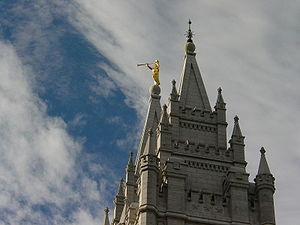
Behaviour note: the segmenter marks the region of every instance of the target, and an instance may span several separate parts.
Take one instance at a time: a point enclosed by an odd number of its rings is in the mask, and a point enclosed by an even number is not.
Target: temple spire
[[[177,101],[179,96],[178,97],[178,93],[176,87],[176,81],[174,80],[172,80],[172,90],[170,96],[170,100],[175,101]]]
[[[232,134],[231,138],[229,142],[230,144],[230,148],[232,149],[233,153],[234,162],[239,166],[245,168],[247,164],[245,160],[245,149],[244,138],[245,138],[242,134],[239,123],[239,119],[238,116],[235,116],[234,119],[234,125]]]
[[[133,152],[130,152],[130,154],[127,166],[128,169],[133,169],[134,167],[133,156]]]
[[[190,27],[191,22],[189,20],[189,29],[186,35],[188,39],[185,45],[185,53],[186,51],[184,62],[183,70],[181,76],[180,84],[178,93],[180,97],[179,96],[179,100],[184,107],[195,108],[205,111],[211,112],[211,109],[208,97],[205,88],[203,80],[198,66],[195,55],[196,55],[195,51],[196,47],[192,40],[193,34]]]
[[[123,183],[124,181],[122,177],[119,181],[119,186],[117,196],[124,196],[124,184]]]
[[[167,125],[169,124],[169,120],[167,112],[167,106],[165,103],[163,106],[163,110],[162,115],[160,121],[160,123]]]
[[[214,108],[217,109],[225,109],[226,102],[225,104],[222,94],[222,89],[220,86],[218,89],[218,92],[216,104]]]
[[[267,174],[271,174],[267,161],[265,156],[265,152],[266,152],[263,146],[260,150],[261,154],[260,162],[259,164],[258,175]]]
[[[260,221],[260,224],[266,224],[275,225],[275,213],[274,206],[273,195],[275,191],[275,187],[274,183],[275,179],[273,175],[271,174],[265,155],[266,150],[262,147],[260,150],[261,155],[258,172],[255,179],[254,178],[256,190],[256,198],[258,202],[258,206],[260,211],[259,217]]]
[[[102,225],[110,225],[108,213],[109,213],[109,209],[106,207],[104,211],[105,213],[105,217],[104,224]]]
[[[115,206],[114,209],[114,218],[113,223],[114,225],[118,223],[120,219],[121,215],[122,212],[124,207],[125,201],[125,196],[124,189],[123,180],[122,177],[119,181],[119,185],[117,194],[114,201]]]
[[[232,134],[232,137],[243,137],[239,124],[239,117],[236,115],[234,118],[234,126]]]
[[[154,85],[150,87],[150,94],[148,110],[144,127],[142,134],[142,137],[140,143],[139,148],[136,159],[135,165],[137,170],[139,169],[140,161],[141,156],[145,153],[143,153],[148,137],[147,131],[148,132],[150,128],[151,129],[155,132],[157,127],[159,123],[160,116],[162,111],[160,103],[160,98],[161,98],[160,94],[161,90],[159,86],[158,85]],[[152,139],[156,139],[156,135],[152,135],[155,137]]]

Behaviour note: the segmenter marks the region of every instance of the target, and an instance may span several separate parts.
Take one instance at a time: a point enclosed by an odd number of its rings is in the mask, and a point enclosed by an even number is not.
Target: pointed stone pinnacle
[[[123,182],[124,182],[123,178],[120,178],[119,182],[119,186],[118,193],[117,195],[120,196],[124,196]]]
[[[178,94],[175,84],[176,86],[176,81],[174,80],[172,80],[172,90],[170,95],[170,99],[174,101],[177,101],[178,99]]]
[[[260,151],[262,155],[263,153],[263,156],[266,152],[266,149],[265,151],[264,147],[261,147]]]
[[[176,82],[174,78],[172,81],[172,85],[175,86],[176,84]]]
[[[222,88],[220,87],[217,89],[219,94],[223,93],[222,92]]]
[[[237,123],[238,123],[239,119],[240,118],[236,115],[234,118],[234,122]]]
[[[265,156],[265,152],[266,152],[264,148],[263,147],[260,149],[261,155],[260,162],[259,164],[258,175],[265,174],[271,174],[267,161]]]
[[[160,121],[161,124],[168,125],[169,123],[169,119],[167,111],[167,106],[165,103],[163,106],[163,110]]]
[[[105,215],[104,225],[109,225],[110,224],[108,215],[109,211],[109,210],[107,207],[104,209]]]
[[[217,90],[218,92],[217,99],[215,107],[215,109],[225,109],[225,105],[226,105],[223,98],[222,93],[222,89],[220,86]]]
[[[232,134],[232,138],[233,136],[236,137],[243,137],[242,134],[239,124],[239,117],[236,115],[234,118],[234,125]]]
[[[196,106],[198,109],[206,111],[212,112],[208,97],[202,77],[200,71],[199,67],[198,67],[195,55],[196,55],[195,50],[196,48],[193,42],[188,40],[185,45],[186,56],[185,55],[183,68],[180,79],[180,83],[178,89],[179,100],[183,106],[188,107],[192,107]]]
[[[133,158],[133,152],[130,152],[129,160],[128,161],[127,168],[132,169],[134,167]]]

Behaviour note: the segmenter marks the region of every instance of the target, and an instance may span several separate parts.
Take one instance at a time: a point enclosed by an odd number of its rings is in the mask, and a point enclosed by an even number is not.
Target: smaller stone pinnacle
[[[239,121],[239,117],[237,115],[234,117],[234,121],[237,122]]]
[[[172,85],[175,86],[176,82],[175,80],[172,80]]]
[[[264,147],[260,147],[262,148],[260,150],[261,154],[265,154],[266,150],[265,151]]]

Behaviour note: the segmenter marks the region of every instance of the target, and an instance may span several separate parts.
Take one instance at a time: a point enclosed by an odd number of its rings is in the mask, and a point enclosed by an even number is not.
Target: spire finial
[[[176,83],[175,79],[173,79],[172,82],[173,87],[175,87]]]
[[[220,95],[222,92],[222,88],[220,86],[217,90]]]
[[[263,146],[260,150],[261,154],[261,157],[259,165],[258,174],[258,175],[263,174],[271,174],[270,171],[266,158],[265,153],[266,151]]]
[[[130,152],[130,154],[127,166],[128,169],[132,169],[134,167],[133,158],[133,152]]]
[[[167,125],[169,124],[169,120],[167,110],[167,106],[165,103],[163,106],[163,111],[161,115],[160,122],[162,124]]]
[[[238,123],[239,119],[240,118],[236,115],[234,118],[234,122],[237,123]]]
[[[225,109],[226,102],[225,104],[222,94],[222,88],[220,87],[216,90],[218,91],[217,100],[216,104],[214,108],[217,110],[218,109]]]
[[[104,209],[105,215],[104,225],[109,225],[110,224],[108,215],[109,211],[108,207],[107,207]]]
[[[233,129],[232,136],[241,137],[243,137],[242,134],[239,124],[239,117],[236,115],[234,118],[234,125]]]
[[[176,81],[174,80],[172,80],[172,90],[170,94],[170,100],[177,101],[178,99],[178,93],[176,87]]]
[[[195,53],[194,52],[196,47],[195,46],[193,42],[192,38],[194,35],[194,34],[191,30],[191,22],[192,24],[191,20],[188,21],[189,27],[189,28],[185,35],[187,38],[188,39],[186,45],[185,43],[185,47],[186,53],[193,55],[195,55]]]
[[[189,28],[187,32],[186,33],[186,37],[188,38],[188,42],[192,42],[192,38],[194,34],[193,33],[191,30],[191,23],[192,23],[190,19],[189,18],[188,25],[189,23]]]

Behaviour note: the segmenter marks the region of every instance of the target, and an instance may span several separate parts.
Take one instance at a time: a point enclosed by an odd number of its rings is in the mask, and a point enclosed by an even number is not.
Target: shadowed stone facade
[[[245,150],[244,137],[241,131],[238,117],[234,117],[234,126],[228,146],[227,133],[226,104],[223,99],[221,87],[218,90],[216,103],[212,111],[196,59],[195,47],[191,33],[186,43],[184,64],[177,92],[176,82],[172,80],[172,87],[168,104],[161,107],[160,100],[160,87],[155,85],[150,88],[149,106],[138,152],[135,162],[131,153],[126,170],[126,181],[121,180],[114,203],[115,205],[112,225],[242,225],[275,225],[273,195],[275,190],[274,185],[274,178],[269,169],[265,155],[265,150],[261,148],[261,157],[257,176],[253,182],[249,182],[249,175],[246,171]],[[106,212],[105,225],[109,224]]]

